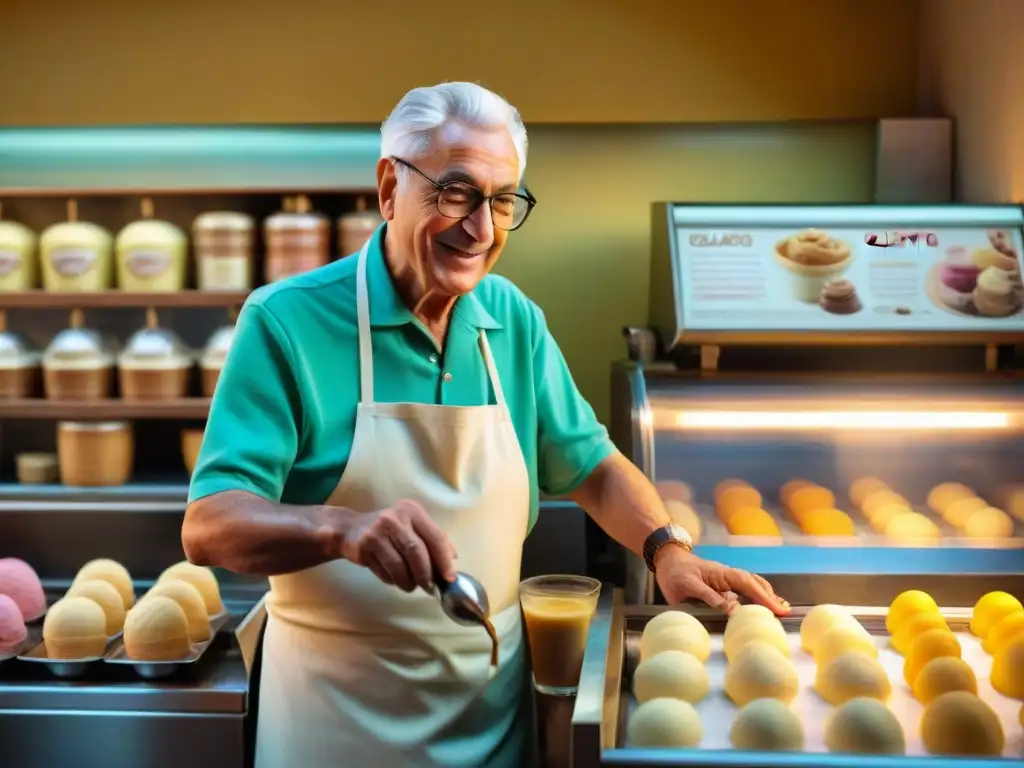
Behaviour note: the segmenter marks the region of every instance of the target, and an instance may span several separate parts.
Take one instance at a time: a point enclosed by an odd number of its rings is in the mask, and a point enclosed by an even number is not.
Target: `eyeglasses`
[[[436,202],[438,211],[444,216],[453,219],[465,219],[477,211],[485,202],[489,204],[493,224],[497,228],[508,231],[516,230],[523,224],[538,201],[523,187],[524,194],[516,193],[503,193],[486,196],[477,187],[465,182],[453,181],[442,184],[431,178],[410,163],[397,157],[391,157],[391,161],[414,172],[432,186],[438,193]]]

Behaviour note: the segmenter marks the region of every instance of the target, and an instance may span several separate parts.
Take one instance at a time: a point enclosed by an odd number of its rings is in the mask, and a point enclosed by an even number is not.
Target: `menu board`
[[[679,300],[684,329],[724,331],[812,331],[919,332],[1024,331],[1024,288],[1022,284],[1022,235],[1020,227],[906,226],[891,229],[858,227],[694,226],[687,224],[675,227]]]

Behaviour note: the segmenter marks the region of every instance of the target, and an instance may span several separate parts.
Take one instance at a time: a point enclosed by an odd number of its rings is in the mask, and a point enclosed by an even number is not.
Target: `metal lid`
[[[85,370],[108,367],[114,364],[115,343],[105,339],[96,331],[82,326],[82,314],[77,310],[72,313],[71,327],[60,332],[53,338],[43,354],[43,367],[51,369],[68,369]]]
[[[18,335],[10,331],[0,330],[0,369],[8,370],[32,367],[39,364],[40,356],[36,351],[29,349]]]
[[[158,326],[155,312],[151,309],[147,313],[147,326],[132,334],[118,358],[118,366],[124,369],[145,370],[165,370],[191,367],[193,360],[191,350],[170,330]]]
[[[192,228],[194,233],[209,231],[251,231],[254,227],[253,218],[241,212],[229,211],[210,211],[200,214],[193,222]]]
[[[208,369],[222,369],[232,343],[235,330],[235,326],[231,325],[219,328],[213,333],[204,348],[200,362],[201,367]]]

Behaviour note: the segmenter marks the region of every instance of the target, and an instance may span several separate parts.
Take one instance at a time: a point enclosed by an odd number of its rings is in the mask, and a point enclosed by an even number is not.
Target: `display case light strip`
[[[684,429],[760,429],[783,430],[818,429],[863,430],[956,430],[1005,429],[1011,426],[1010,414],[1003,412],[893,411],[680,411],[676,417],[677,427]]]

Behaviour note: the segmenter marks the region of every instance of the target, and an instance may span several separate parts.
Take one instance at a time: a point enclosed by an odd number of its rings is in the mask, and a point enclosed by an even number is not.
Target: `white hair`
[[[407,159],[418,156],[428,147],[436,130],[449,121],[460,121],[471,125],[488,128],[504,128],[508,130],[517,154],[519,181],[526,167],[528,142],[526,129],[517,109],[500,96],[474,83],[464,82],[447,82],[432,86],[415,88],[405,94],[381,126],[381,154],[383,158],[398,157]]]

